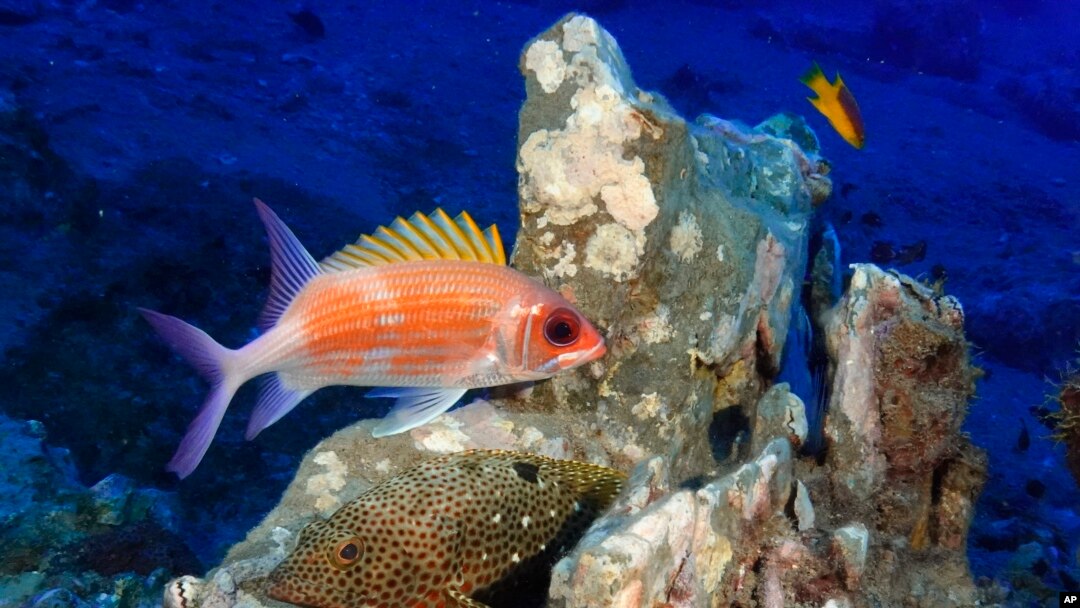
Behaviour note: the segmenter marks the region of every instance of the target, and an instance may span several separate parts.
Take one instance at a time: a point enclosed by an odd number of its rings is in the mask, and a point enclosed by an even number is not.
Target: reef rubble
[[[630,472],[629,489],[555,567],[546,597],[531,602],[551,606],[969,606],[978,599],[964,553],[973,506],[986,474],[984,456],[958,431],[974,386],[960,304],[900,275],[857,264],[846,292],[835,306],[812,312],[825,331],[832,385],[823,458],[799,455],[811,429],[802,400],[776,381],[793,308],[802,295],[813,209],[829,192],[828,169],[799,119],[774,120],[757,129],[705,115],[691,124],[677,115],[659,94],[638,90],[615,39],[590,18],[571,14],[528,43],[520,60],[528,97],[520,113],[518,162],[521,222],[512,264],[571,298],[608,337],[609,355],[596,363],[530,387],[501,389],[407,433],[375,440],[370,432],[376,421],[363,420],[326,438],[307,455],[280,502],[205,578],[183,576],[165,586],[165,607],[223,608],[278,605],[263,595],[263,578],[289,551],[301,526],[426,457],[471,448],[514,449],[605,464]]]
[[[70,451],[49,444],[45,424],[35,420],[19,422],[0,414],[0,506],[0,608],[46,608],[65,606],[90,606],[80,596],[98,597],[98,605],[148,608],[158,602],[160,588],[173,573],[202,567],[183,542],[177,524],[175,495],[156,489],[138,489],[129,478],[112,474],[89,488],[80,483]],[[81,572],[76,578],[69,575],[68,571]]]

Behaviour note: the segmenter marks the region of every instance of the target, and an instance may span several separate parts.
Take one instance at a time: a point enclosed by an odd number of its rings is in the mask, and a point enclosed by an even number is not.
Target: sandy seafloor
[[[93,209],[5,226],[0,251],[0,289],[6,390],[0,408],[13,417],[42,419],[52,443],[70,447],[85,484],[114,472],[180,493],[187,543],[210,566],[272,505],[305,448],[364,412],[359,391],[334,390],[309,401],[250,445],[240,439],[254,390],[243,390],[200,471],[181,484],[160,471],[203,395],[200,381],[159,346],[132,308],[140,304],[179,314],[233,345],[249,338],[265,293],[267,255],[249,196],[259,195],[272,204],[318,257],[399,214],[441,206],[499,223],[508,239],[515,233],[517,110],[524,96],[517,58],[526,41],[573,8],[586,9],[617,37],[640,87],[661,92],[687,117],[706,112],[752,124],[782,110],[805,114],[819,134],[837,189],[820,213],[836,225],[846,263],[874,259],[874,242],[905,246],[926,242],[925,259],[895,266],[914,277],[947,272],[946,291],[961,299],[980,366],[986,369],[965,428],[990,455],[991,472],[970,539],[973,574],[1013,585],[1018,569],[1063,590],[1077,571],[1080,495],[1048,430],[1032,414],[1080,341],[1080,35],[1080,4],[1073,2],[948,3],[943,24],[915,41],[917,58],[883,39],[870,5],[823,2],[413,2],[406,11],[385,3],[310,3],[327,28],[323,39],[306,35],[286,14],[300,6],[276,1],[90,2],[47,2],[29,23],[0,25],[0,91],[31,112],[55,153],[83,185],[94,183]],[[816,59],[830,76],[838,69],[860,103],[867,130],[866,148],[851,149],[808,104],[797,77]],[[963,48],[975,58],[960,69],[935,63],[933,45]],[[1041,565],[1019,548],[1037,538],[1048,548]],[[1017,447],[1021,425],[1030,433],[1030,448]]]

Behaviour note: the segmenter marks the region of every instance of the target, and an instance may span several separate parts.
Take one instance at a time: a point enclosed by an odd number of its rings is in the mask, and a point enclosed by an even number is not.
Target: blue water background
[[[640,87],[661,92],[687,118],[706,112],[752,125],[781,110],[806,114],[834,168],[835,195],[819,212],[836,227],[845,263],[875,260],[915,277],[946,276],[945,290],[962,300],[978,364],[986,370],[965,428],[990,455],[991,470],[970,542],[973,573],[1011,585],[1019,566],[1050,588],[1064,588],[1076,571],[1080,496],[1046,427],[1033,414],[1080,341],[1080,2],[936,2],[540,1],[394,3],[310,3],[326,33],[306,31],[287,15],[305,6],[276,2],[45,2],[28,22],[0,18],[0,90],[9,90],[51,152],[27,187],[42,194],[43,205],[6,214],[0,284],[5,292],[1,410],[13,418],[42,420],[51,444],[69,448],[83,484],[120,472],[140,484],[179,493],[183,538],[208,567],[273,505],[306,449],[353,420],[382,413],[353,388],[324,390],[250,444],[241,438],[255,390],[245,386],[233,404],[203,465],[181,484],[162,470],[205,392],[200,379],[164,349],[133,310],[140,305],[182,316],[232,347],[249,340],[267,288],[268,256],[250,196],[265,198],[318,258],[398,214],[442,206],[452,213],[466,208],[481,222],[497,222],[510,243],[516,230],[516,115],[525,94],[517,62],[524,43],[573,8],[588,11],[618,39]],[[814,61],[843,77],[861,106],[868,138],[863,151],[848,147],[809,105],[798,77]],[[1018,550],[1031,540],[1046,548],[1038,559],[1016,565]],[[926,253],[909,261],[895,255],[923,243]],[[1022,426],[1029,430],[1030,447],[1017,446]]]

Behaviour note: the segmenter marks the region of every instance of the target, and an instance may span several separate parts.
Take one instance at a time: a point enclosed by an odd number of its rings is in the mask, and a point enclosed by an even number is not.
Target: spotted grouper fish
[[[340,508],[329,519],[313,521],[301,530],[295,549],[269,574],[267,592],[273,599],[314,608],[406,607],[411,608],[485,608],[473,595],[512,575],[532,559],[566,548],[602,510],[606,509],[624,485],[625,474],[603,466],[508,451],[472,450],[431,459],[374,487]]]
[[[229,349],[180,319],[141,308],[141,312],[168,344],[193,364],[213,387],[167,468],[182,477],[189,475],[203,458],[237,389],[253,377],[268,374],[248,424],[246,436],[250,440],[320,388],[333,385],[384,387],[367,395],[396,398],[395,407],[373,430],[375,437],[399,433],[428,422],[451,407],[469,389],[542,379],[597,359],[605,353],[604,339],[582,314],[561,295],[508,266],[499,234],[494,224],[482,232],[466,212],[452,219],[440,209],[429,216],[419,213],[369,234],[318,263],[272,210],[256,198],[256,208],[268,232],[272,261],[270,295],[260,323],[264,333],[240,349]]]

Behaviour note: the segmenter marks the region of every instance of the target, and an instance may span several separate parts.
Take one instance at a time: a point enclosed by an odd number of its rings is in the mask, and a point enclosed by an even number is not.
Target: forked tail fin
[[[166,468],[183,478],[189,475],[201,461],[214,437],[224,414],[235,392],[248,379],[240,374],[233,364],[236,352],[219,344],[203,331],[177,318],[140,307],[139,312],[174,350],[191,364],[211,385],[210,391],[200,411],[190,425],[176,452]]]

